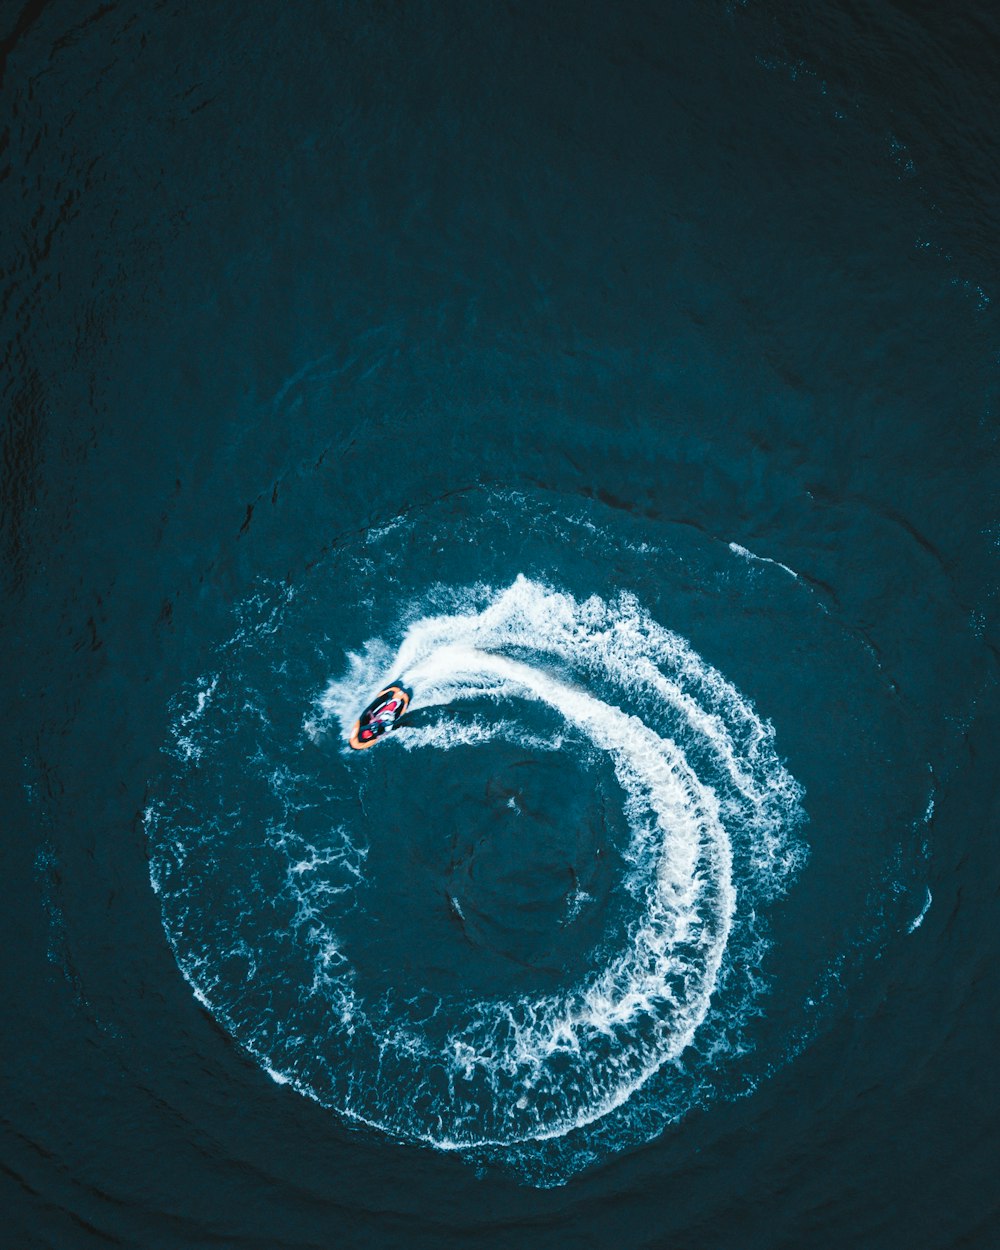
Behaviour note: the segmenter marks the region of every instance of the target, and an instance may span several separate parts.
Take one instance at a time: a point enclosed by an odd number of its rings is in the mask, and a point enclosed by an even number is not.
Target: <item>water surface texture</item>
[[[948,15],[919,6],[722,4],[88,5],[14,5],[0,18],[0,314],[3,320],[2,564],[5,677],[3,1208],[11,1246],[183,1248],[562,1246],[985,1248],[1000,1243],[997,959],[998,254],[998,21],[984,5]],[[358,713],[391,681],[412,695],[401,725],[366,752],[347,743]]]

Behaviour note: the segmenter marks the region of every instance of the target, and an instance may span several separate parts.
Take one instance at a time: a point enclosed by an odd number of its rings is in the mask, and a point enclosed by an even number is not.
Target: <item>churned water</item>
[[[801,14],[770,5],[170,5],[25,3],[0,21],[3,376],[2,542],[5,668],[3,1244],[18,1247],[618,1246],[974,1248],[999,1245],[997,1038],[997,428],[998,26],[987,8],[827,4]],[[405,719],[370,751],[348,746],[358,713],[391,681],[412,695]]]

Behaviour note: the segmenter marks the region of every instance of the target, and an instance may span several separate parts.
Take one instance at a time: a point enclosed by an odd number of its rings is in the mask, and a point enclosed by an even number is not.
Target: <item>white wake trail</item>
[[[321,701],[321,721],[337,718],[344,736],[373,687],[398,679],[412,691],[411,711],[430,710],[486,698],[505,708],[504,733],[511,733],[510,706],[520,699],[543,704],[611,761],[622,792],[622,807],[631,835],[624,857],[633,869],[638,909],[624,946],[582,981],[549,996],[469,1003],[436,1057],[452,1075],[445,1093],[428,1094],[419,1069],[427,1048],[412,1023],[378,1042],[383,1064],[396,1053],[395,1080],[412,1086],[424,1121],[404,1111],[393,1129],[455,1149],[559,1136],[601,1117],[628,1099],[651,1075],[690,1044],[708,1011],[724,959],[737,903],[730,819],[739,819],[762,846],[758,857],[777,866],[776,848],[785,843],[781,822],[794,823],[799,789],[772,753],[772,732],[743,697],[680,638],[656,624],[628,596],[611,605],[595,597],[581,602],[521,576],[478,610],[426,616],[412,622],[395,653],[375,642],[352,661],[346,678],[331,683]],[[404,747],[412,734],[425,749],[486,740],[490,730],[479,720],[471,733],[444,722],[397,729],[391,737]]]

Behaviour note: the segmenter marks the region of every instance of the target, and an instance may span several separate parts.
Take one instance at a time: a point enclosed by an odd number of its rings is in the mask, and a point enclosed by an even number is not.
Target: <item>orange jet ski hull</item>
[[[368,749],[397,724],[409,705],[410,695],[403,687],[393,684],[379,692],[367,707],[362,712],[351,733],[349,741],[351,747],[356,750]]]

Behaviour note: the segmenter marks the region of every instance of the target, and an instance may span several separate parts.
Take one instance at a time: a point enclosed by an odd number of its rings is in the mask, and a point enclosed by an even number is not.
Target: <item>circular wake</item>
[[[153,878],[177,961],[201,1001],[271,1073],[344,1116],[398,1137],[489,1157],[513,1157],[560,1142],[558,1171],[570,1172],[565,1143],[587,1139],[591,1158],[597,1137],[626,1122],[649,1134],[648,1100],[663,1103],[663,1072],[680,1066],[703,1029],[710,1050],[739,1052],[739,1032],[764,985],[753,973],[766,946],[758,913],[802,864],[800,787],[777,757],[773,730],[741,693],[677,634],[652,619],[632,594],[576,596],[536,577],[517,575],[506,585],[433,586],[396,602],[396,623],[387,631],[343,650],[329,634],[295,637],[296,597],[287,591],[246,605],[241,630],[219,653],[219,663],[176,708],[173,779],[148,813]],[[391,681],[413,692],[406,718],[369,752],[351,752],[346,742],[362,706]],[[342,674],[316,681],[321,664]]]

